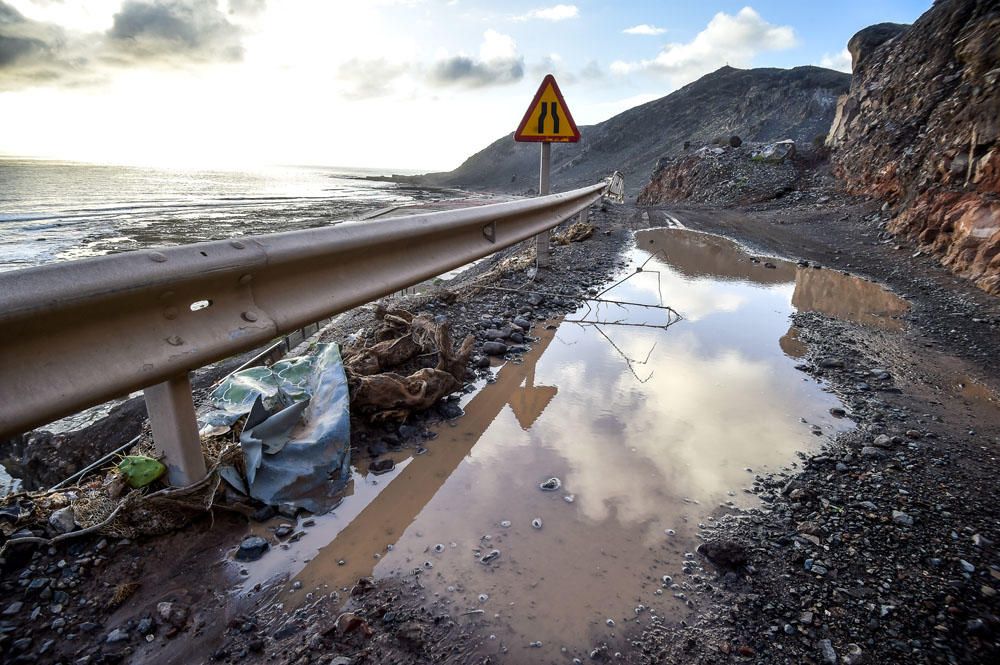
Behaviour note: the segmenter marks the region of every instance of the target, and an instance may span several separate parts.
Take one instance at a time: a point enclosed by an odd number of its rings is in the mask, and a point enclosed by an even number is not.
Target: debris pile
[[[364,418],[372,423],[403,423],[411,413],[432,407],[443,397],[461,389],[475,340],[473,336],[467,336],[456,350],[453,344],[449,323],[442,318],[426,314],[415,315],[405,310],[378,306],[376,311],[377,327],[373,334],[374,343],[369,345],[362,343],[345,351],[345,368],[350,391],[352,414]],[[406,365],[418,357],[430,358],[436,356],[437,360],[434,367],[423,367],[407,375],[390,371]]]
[[[552,242],[559,245],[567,245],[572,242],[581,242],[588,239],[593,236],[595,229],[594,225],[586,222],[575,222],[567,228],[565,232],[552,235]]]

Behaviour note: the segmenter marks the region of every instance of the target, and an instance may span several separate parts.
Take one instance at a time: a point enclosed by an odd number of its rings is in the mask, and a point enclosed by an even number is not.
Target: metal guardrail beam
[[[10,436],[139,389],[180,380],[191,370],[264,344],[285,333],[410,286],[527,239],[575,215],[600,199],[606,182],[564,193],[479,207],[360,222],[348,222],[329,227],[130,252],[0,273],[0,436]]]

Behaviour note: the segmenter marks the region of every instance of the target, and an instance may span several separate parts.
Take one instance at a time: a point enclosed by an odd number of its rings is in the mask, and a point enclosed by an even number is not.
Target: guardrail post
[[[544,196],[550,194],[551,143],[547,142],[541,142],[539,189],[539,195]],[[550,263],[549,258],[549,249],[550,231],[546,230],[536,235],[536,264],[538,268],[547,267]]]
[[[187,373],[162,383],[146,388],[144,394],[155,446],[165,457],[164,462],[168,470],[168,479],[171,485],[179,487],[187,486],[204,478],[207,472],[201,446],[190,381]]]

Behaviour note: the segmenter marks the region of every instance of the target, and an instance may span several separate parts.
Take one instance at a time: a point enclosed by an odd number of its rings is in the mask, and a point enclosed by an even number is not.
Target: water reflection
[[[896,311],[897,301],[871,295],[845,276],[823,270],[800,280],[801,270],[786,262],[754,263],[732,243],[684,230],[639,232],[631,262],[641,266],[653,251],[655,258],[606,295],[617,300],[670,304],[686,318],[669,329],[563,323],[554,331],[536,327],[537,343],[521,365],[505,364],[496,379],[466,404],[466,416],[441,429],[428,454],[410,459],[391,477],[355,479],[369,496],[361,507],[353,496],[301,541],[296,575],[306,589],[348,585],[366,573],[386,577],[421,567],[429,600],[460,612],[482,607],[487,628],[512,650],[502,661],[526,663],[561,657],[560,646],[585,659],[586,648],[615,631],[604,622],[610,617],[620,624],[639,602],[667,616],[681,616],[687,608],[671,594],[654,595],[664,573],[679,579],[683,553],[695,549],[700,523],[709,523],[720,504],[745,505],[752,500],[740,491],[753,477],[747,470],[779,467],[816,443],[812,425],[828,435],[850,424],[830,418],[827,410],[838,403],[822,386],[793,369],[804,349],[788,325],[797,300],[826,313],[848,313],[880,323]],[[663,324],[662,311],[601,305],[588,319]],[[541,492],[537,484],[552,475],[563,479],[560,492]],[[479,563],[477,552],[499,548],[502,556],[490,567]],[[862,299],[846,308],[838,301],[843,293]],[[542,519],[542,529],[531,527],[534,518]],[[525,649],[538,639],[542,649]]]

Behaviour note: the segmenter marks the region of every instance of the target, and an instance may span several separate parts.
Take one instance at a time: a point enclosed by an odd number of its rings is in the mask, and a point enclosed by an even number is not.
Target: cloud
[[[620,75],[641,71],[658,73],[669,77],[675,85],[681,85],[691,81],[724,65],[743,67],[751,66],[755,56],[762,52],[788,49],[796,45],[796,39],[793,29],[788,26],[777,26],[767,22],[752,7],[745,7],[733,16],[720,11],[710,21],[706,27],[689,42],[667,44],[655,58],[636,62],[616,61],[610,66],[613,72]]]
[[[122,53],[143,59],[156,58],[173,60],[178,58],[201,60],[239,60],[243,53],[240,28],[230,22],[219,9],[215,0],[128,0],[114,16],[112,26],[107,33],[113,47]]]
[[[77,86],[100,83],[109,79],[113,71],[135,66],[181,67],[218,62],[232,62],[242,59],[243,29],[229,21],[215,0],[127,0],[111,18],[111,26],[104,32],[73,31],[56,24],[27,18],[10,5],[0,0],[0,90],[10,90],[43,85]],[[244,10],[262,6],[261,2],[245,0],[241,6]],[[241,3],[230,0],[230,10]]]
[[[478,58],[465,55],[456,55],[439,60],[432,66],[427,78],[431,84],[444,86],[457,85],[474,88],[515,83],[523,78],[525,69],[523,57],[517,52],[516,42],[509,36],[490,29],[485,32]]]
[[[534,9],[521,16],[517,16],[515,20],[523,21],[537,19],[537,20],[560,21],[579,17],[579,8],[575,5],[558,4],[550,7]]]
[[[852,58],[850,53],[845,47],[841,52],[834,54],[824,54],[819,63],[819,66],[848,73],[852,73]]]
[[[257,16],[265,11],[267,4],[267,0],[228,0],[229,12],[232,14],[250,16]]]
[[[622,31],[624,34],[639,35],[653,36],[662,34],[666,32],[665,28],[658,27],[648,24],[640,24],[625,29]]]
[[[62,70],[71,64],[61,59],[66,47],[67,37],[64,31],[56,25],[32,20],[25,17],[16,9],[0,0],[0,90],[29,86],[58,78]]]
[[[410,66],[403,63],[394,63],[382,58],[376,59],[362,59],[354,58],[341,64],[337,70],[337,78],[349,84],[348,89],[344,91],[347,97],[355,99],[365,99],[385,96],[393,92],[392,84],[395,79],[408,72]]]

